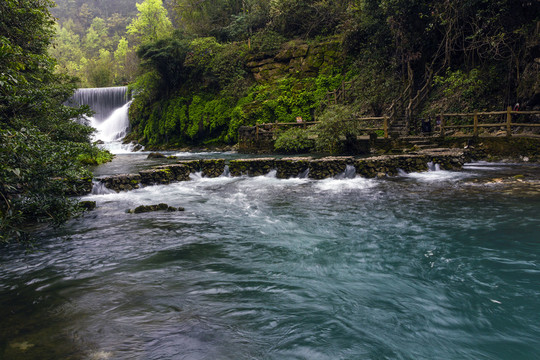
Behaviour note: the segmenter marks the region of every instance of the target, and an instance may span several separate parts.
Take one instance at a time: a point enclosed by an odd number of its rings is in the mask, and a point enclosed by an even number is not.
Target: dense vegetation
[[[59,21],[55,25],[56,36],[50,50],[50,54],[57,59],[56,70],[79,78],[81,87],[99,87],[117,85],[124,85],[135,78],[138,63],[135,53],[128,45],[128,36],[126,29],[132,18],[137,14],[136,0],[119,0],[113,1],[105,0],[56,0],[56,6],[50,10]]]
[[[73,79],[54,72],[55,61],[46,53],[54,32],[54,23],[48,9],[52,2],[45,0],[3,0],[0,4],[0,242],[23,237],[29,226],[39,223],[61,223],[79,211],[77,203],[66,196],[73,190],[72,185],[80,178],[89,175],[81,160],[89,161],[99,155],[99,150],[91,145],[89,139],[92,129],[73,120],[81,119],[87,109],[66,108],[63,104],[76,88]]]
[[[532,108],[539,103],[539,71],[534,59],[540,57],[538,4],[532,1],[486,0],[433,1],[417,0],[373,0],[321,1],[310,0],[244,1],[223,0],[205,1],[174,0],[170,4],[170,12],[177,29],[157,39],[146,39],[136,49],[141,62],[140,73],[133,87],[138,94],[131,109],[133,138],[147,145],[177,146],[194,144],[235,143],[238,126],[269,122],[291,122],[298,116],[310,121],[324,109],[326,91],[338,88],[343,80],[351,83],[350,95],[344,105],[352,117],[361,114],[385,115],[404,118],[409,124],[422,116],[429,116],[442,111],[460,111],[504,108],[517,102]],[[291,55],[307,47],[307,55],[296,57]],[[319,52],[322,60],[310,59],[312,52]]]
[[[539,40],[539,11],[537,2],[528,0],[436,0],[352,0],[330,1],[308,0],[168,0],[145,0],[135,5],[134,0],[110,1],[59,0],[56,12],[60,20],[54,55],[60,58],[59,68],[80,77],[83,86],[106,86],[130,83],[138,95],[131,109],[132,138],[147,145],[170,146],[236,142],[238,126],[257,123],[291,121],[298,116],[310,121],[325,109],[325,92],[338,88],[344,80],[350,84],[349,97],[343,104],[353,116],[369,114],[404,118],[409,124],[419,117],[426,117],[441,111],[460,111],[504,108],[517,102],[533,108],[539,101],[539,68],[534,59],[540,57]],[[308,54],[289,57],[306,49]]]

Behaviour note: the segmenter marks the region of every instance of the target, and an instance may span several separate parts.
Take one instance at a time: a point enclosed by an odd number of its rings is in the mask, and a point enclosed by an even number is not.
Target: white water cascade
[[[133,148],[133,144],[122,144],[121,141],[127,133],[129,126],[128,110],[131,103],[126,86],[122,87],[92,88],[78,89],[71,99],[69,103],[80,105],[87,105],[96,113],[88,119],[92,127],[96,128],[97,131],[94,136],[94,141],[103,141],[102,147],[116,154],[131,152]]]

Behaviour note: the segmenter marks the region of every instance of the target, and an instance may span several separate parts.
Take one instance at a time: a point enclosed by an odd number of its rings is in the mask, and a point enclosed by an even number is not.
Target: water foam
[[[363,190],[370,189],[377,186],[377,181],[358,176],[353,178],[335,178],[320,180],[315,183],[314,187],[320,191],[333,192],[335,193],[340,192],[354,190]]]

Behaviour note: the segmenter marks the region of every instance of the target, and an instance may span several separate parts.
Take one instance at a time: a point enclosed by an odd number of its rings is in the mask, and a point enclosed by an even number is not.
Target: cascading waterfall
[[[97,139],[101,140],[105,142],[112,142],[121,140],[126,134],[129,126],[128,110],[131,103],[130,101],[121,107],[116,109],[108,118],[101,122],[98,122],[95,120],[92,121],[92,125],[98,130],[96,135]]]
[[[75,105],[88,105],[95,113],[93,117],[98,123],[101,123],[112,115],[114,111],[124,106],[130,100],[128,94],[126,85],[121,87],[88,88],[78,89],[68,103]]]
[[[356,176],[356,170],[355,166],[351,165],[347,165],[345,171],[335,177],[337,179],[354,179]]]
[[[441,170],[440,165],[433,162],[428,162],[428,171],[439,171]]]
[[[114,153],[130,152],[132,149],[132,145],[124,145],[119,141],[124,138],[127,133],[129,126],[128,110],[131,103],[126,86],[121,87],[93,88],[78,89],[74,96],[70,99],[69,104],[76,105],[87,105],[96,113],[88,119],[92,127],[96,128],[97,131],[94,136],[95,140],[104,142],[103,147]]]

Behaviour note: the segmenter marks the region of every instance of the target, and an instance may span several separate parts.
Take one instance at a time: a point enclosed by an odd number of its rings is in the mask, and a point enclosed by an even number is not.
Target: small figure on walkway
[[[515,112],[519,111],[520,105],[521,104],[517,103],[514,105],[513,111],[517,111]]]
[[[428,120],[422,120],[422,126],[421,124],[422,130],[422,131],[424,134],[431,135],[432,128],[431,125],[431,118],[428,118]]]

